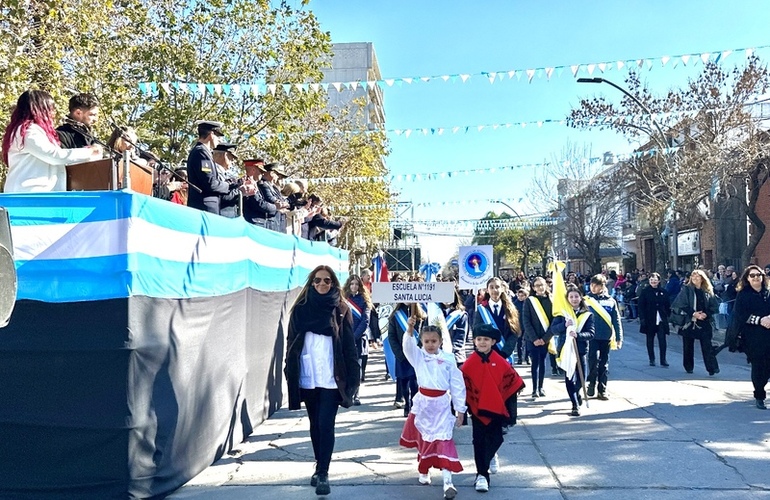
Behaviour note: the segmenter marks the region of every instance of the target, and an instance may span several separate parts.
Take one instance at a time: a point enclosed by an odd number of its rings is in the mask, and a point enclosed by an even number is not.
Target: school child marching
[[[504,440],[503,427],[515,425],[517,416],[517,396],[525,387],[524,381],[510,364],[493,348],[501,338],[501,331],[490,324],[480,324],[473,327],[474,350],[462,367],[463,378],[465,382],[468,407],[470,411],[472,423],[474,458],[476,469],[475,490],[479,492],[488,492],[490,485],[490,473],[498,472],[490,466]]]
[[[467,410],[465,385],[462,374],[456,365],[454,355],[442,350],[442,330],[437,326],[429,325],[422,328],[418,337],[422,345],[421,349],[413,333],[419,318],[412,314],[407,321],[407,327],[402,340],[403,354],[414,369],[419,389],[412,402],[412,406],[404,426],[400,440],[400,445],[409,448],[416,448],[418,452],[418,460],[419,484],[431,485],[430,468],[436,468],[442,470],[444,499],[454,499],[457,491],[452,481],[452,474],[463,471],[453,439],[453,427],[459,427]],[[452,406],[458,415],[452,414]]]

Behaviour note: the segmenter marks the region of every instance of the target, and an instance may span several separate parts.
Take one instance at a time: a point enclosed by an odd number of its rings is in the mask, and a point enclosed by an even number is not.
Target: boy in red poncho
[[[472,417],[474,457],[477,471],[475,486],[476,491],[485,492],[489,490],[489,474],[491,461],[503,443],[503,426],[515,425],[517,413],[517,395],[525,386],[524,381],[513,368],[493,347],[500,339],[500,331],[490,325],[482,324],[473,328],[475,350],[462,366],[463,377],[465,382],[467,404]]]

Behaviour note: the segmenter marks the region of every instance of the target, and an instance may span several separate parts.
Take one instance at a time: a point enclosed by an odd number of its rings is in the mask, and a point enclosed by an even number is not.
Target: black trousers
[[[300,396],[306,407],[310,424],[310,433],[316,464],[316,473],[323,474],[328,474],[329,467],[331,460],[335,443],[335,423],[341,397],[338,389],[314,388],[316,389],[300,389]]]
[[[499,420],[493,419],[487,426],[476,417],[472,415],[472,439],[476,469],[477,474],[485,477],[489,482],[489,469],[491,461],[500,448],[504,441],[503,434],[503,427]]]
[[[698,339],[700,343],[701,351],[705,367],[709,374],[714,373],[718,368],[718,361],[713,353],[711,341],[713,333],[709,329],[701,333],[701,337]],[[686,371],[693,371],[694,367],[694,344],[696,339],[693,337],[683,336],[683,366]]]
[[[577,368],[571,378],[567,378],[565,373],[565,385],[569,399],[572,403],[573,407],[579,407],[583,403],[579,394],[582,385],[581,374],[585,378],[586,370],[586,354],[578,354],[578,361],[580,365],[580,372]]]
[[[598,391],[600,394],[605,393],[608,379],[608,365],[611,340],[589,340],[588,363],[589,372],[587,378],[587,382],[592,385],[598,384]]]
[[[666,325],[662,323],[658,325],[657,331],[652,333],[646,333],[646,341],[648,356],[651,362],[655,362],[654,342],[656,335],[658,340],[660,359],[661,363],[666,361],[667,342]]]
[[[416,375],[398,378],[398,383],[400,387],[402,395],[404,399],[404,414],[407,415],[411,409],[413,397],[417,394],[419,388]]]
[[[751,377],[754,388],[754,395],[755,399],[765,400],[767,395],[765,389],[766,385],[770,379],[770,360],[766,357],[758,357],[751,360]]]
[[[527,344],[527,350],[531,359],[531,373],[533,386],[532,387],[533,392],[535,392],[539,389],[542,389],[545,375],[545,360],[548,354],[547,345],[535,346],[532,342],[528,341]]]

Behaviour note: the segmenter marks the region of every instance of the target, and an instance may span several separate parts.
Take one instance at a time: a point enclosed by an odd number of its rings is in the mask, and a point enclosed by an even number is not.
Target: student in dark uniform
[[[80,93],[71,97],[69,101],[69,114],[64,119],[64,123],[56,129],[57,134],[60,140],[62,148],[69,149],[82,148],[94,144],[91,127],[97,122],[99,111],[99,103],[95,96],[85,93]]]
[[[198,130],[198,141],[188,154],[187,166],[189,182],[203,191],[201,193],[192,188],[188,194],[188,206],[219,215],[222,197],[240,188],[227,183],[216,166],[211,151],[220,144],[220,139],[224,134],[221,129],[222,125],[220,122],[206,121],[200,121],[197,126]]]

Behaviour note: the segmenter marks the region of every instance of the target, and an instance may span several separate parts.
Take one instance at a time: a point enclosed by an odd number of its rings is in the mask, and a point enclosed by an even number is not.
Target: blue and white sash
[[[481,304],[479,304],[476,311],[482,319],[484,323],[495,328],[499,330],[499,328],[496,323],[490,311],[485,307]]]
[[[457,321],[461,319],[465,311],[457,310],[453,310],[450,314],[446,316],[445,320],[446,324],[448,330],[451,330]]]

